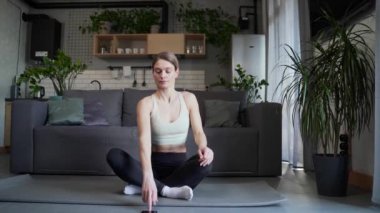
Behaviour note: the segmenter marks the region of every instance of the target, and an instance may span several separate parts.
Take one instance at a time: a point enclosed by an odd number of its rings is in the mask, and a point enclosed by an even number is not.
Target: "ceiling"
[[[314,35],[320,30],[328,26],[327,22],[320,18],[322,15],[321,8],[327,11],[336,19],[344,23],[349,23],[357,19],[366,15],[374,10],[375,6],[376,0],[309,0],[310,16],[312,35]]]
[[[149,6],[154,7],[167,7],[164,1],[158,0],[153,1],[143,0],[137,0],[133,1],[129,0],[21,0],[23,1],[33,8],[42,9],[65,8],[90,8],[102,6],[103,7],[128,7],[126,6],[135,7]]]
[[[43,3],[68,3],[91,2],[120,2],[131,1],[129,0],[22,0],[25,2],[34,4]],[[138,1],[148,1],[146,0],[135,0]]]

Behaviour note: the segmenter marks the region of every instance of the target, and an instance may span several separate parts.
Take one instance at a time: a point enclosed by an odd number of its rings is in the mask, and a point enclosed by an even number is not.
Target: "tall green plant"
[[[323,18],[327,20],[331,27],[328,33],[322,33],[310,44],[314,52],[313,57],[303,59],[288,45],[286,49],[287,54],[292,61],[292,65],[285,65],[284,73],[281,81],[279,85],[287,85],[282,93],[282,103],[294,104],[294,116],[297,112],[300,116],[301,132],[318,142],[318,146],[323,148],[323,154],[333,153],[338,155],[339,137],[342,128],[351,136],[357,133],[360,134],[365,127],[368,126],[371,119],[374,94],[374,53],[365,41],[364,35],[374,32],[367,25],[361,24],[357,24],[346,26],[340,23],[324,11]]]

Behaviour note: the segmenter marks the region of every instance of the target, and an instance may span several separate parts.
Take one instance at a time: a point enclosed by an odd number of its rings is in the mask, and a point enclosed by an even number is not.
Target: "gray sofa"
[[[106,162],[106,154],[112,147],[118,147],[127,151],[138,160],[138,148],[136,118],[136,103],[143,97],[153,93],[154,91],[126,89],[124,90],[82,91],[81,90],[65,92],[64,97],[81,97],[86,104],[95,101],[100,101],[103,105],[105,116],[110,125],[104,126],[70,125],[45,125],[48,118],[48,102],[36,100],[14,100],[12,107],[11,158],[11,173],[58,174],[114,175],[112,171]],[[215,151],[215,157],[212,175],[217,176],[281,176],[281,105],[276,103],[261,103],[244,108],[244,93],[228,91],[192,91],[197,97],[203,124],[206,117],[205,100],[216,100],[237,101],[241,102],[240,111],[240,117],[243,127],[236,128],[228,127],[204,127],[209,146]],[[187,141],[188,155],[196,154],[196,149],[190,129]]]

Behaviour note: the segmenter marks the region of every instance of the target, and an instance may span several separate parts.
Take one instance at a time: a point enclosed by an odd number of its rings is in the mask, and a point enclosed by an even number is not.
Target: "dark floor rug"
[[[73,204],[115,205],[138,206],[145,205],[141,200],[141,196],[128,196],[121,194],[125,184],[121,180],[114,176],[72,176],[50,175],[21,175],[0,180],[0,201],[15,202],[48,203]],[[194,196],[191,201],[187,201],[174,199],[160,198],[157,204],[159,206],[186,206],[209,207],[239,207],[272,205],[277,204],[285,200],[283,196],[271,187],[264,181],[257,181],[253,178],[248,179],[236,178],[206,178],[194,191]]]

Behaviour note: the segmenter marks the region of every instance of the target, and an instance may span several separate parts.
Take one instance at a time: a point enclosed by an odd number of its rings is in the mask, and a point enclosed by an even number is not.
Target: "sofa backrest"
[[[219,100],[232,101],[236,101],[240,102],[240,109],[242,110],[246,104],[246,93],[238,91],[237,92],[233,91],[188,91],[195,95],[198,101],[198,103],[203,125],[205,124],[206,111],[205,106],[205,100]],[[128,88],[124,90],[123,99],[122,126],[137,126],[137,122],[136,109],[138,101],[145,97],[153,94],[156,90],[144,90],[130,89]]]
[[[110,125],[123,126],[137,126],[137,118],[136,111],[137,103],[143,98],[153,94],[156,90],[141,90],[127,88],[123,90],[72,90],[64,92],[64,97],[74,97],[83,98],[85,104],[89,104],[99,102],[101,102],[103,106],[105,116]],[[246,93],[238,91],[188,91],[195,95],[198,101],[198,103],[203,126],[205,123],[206,112],[205,105],[205,100],[213,100],[236,101],[240,102],[240,109],[242,110],[246,104]]]
[[[122,125],[125,126],[137,126],[137,112],[136,114],[137,103],[143,98],[147,96],[151,95],[156,91],[154,90],[142,90],[132,89],[126,88],[124,91],[123,98],[122,119]]]
[[[63,97],[71,97],[82,98],[85,104],[90,104],[99,102],[103,104],[102,105],[104,110],[104,115],[110,125],[116,126],[120,126],[122,123],[121,119],[122,117],[123,94],[123,90],[100,90],[102,91],[94,90],[71,90],[69,91],[65,91]]]
[[[246,107],[246,92],[242,91],[231,91],[228,90],[224,91],[188,91],[193,93],[196,96],[198,103],[203,126],[205,123],[206,113],[205,100],[218,100],[231,101],[235,101],[240,102],[240,111],[243,111]]]

